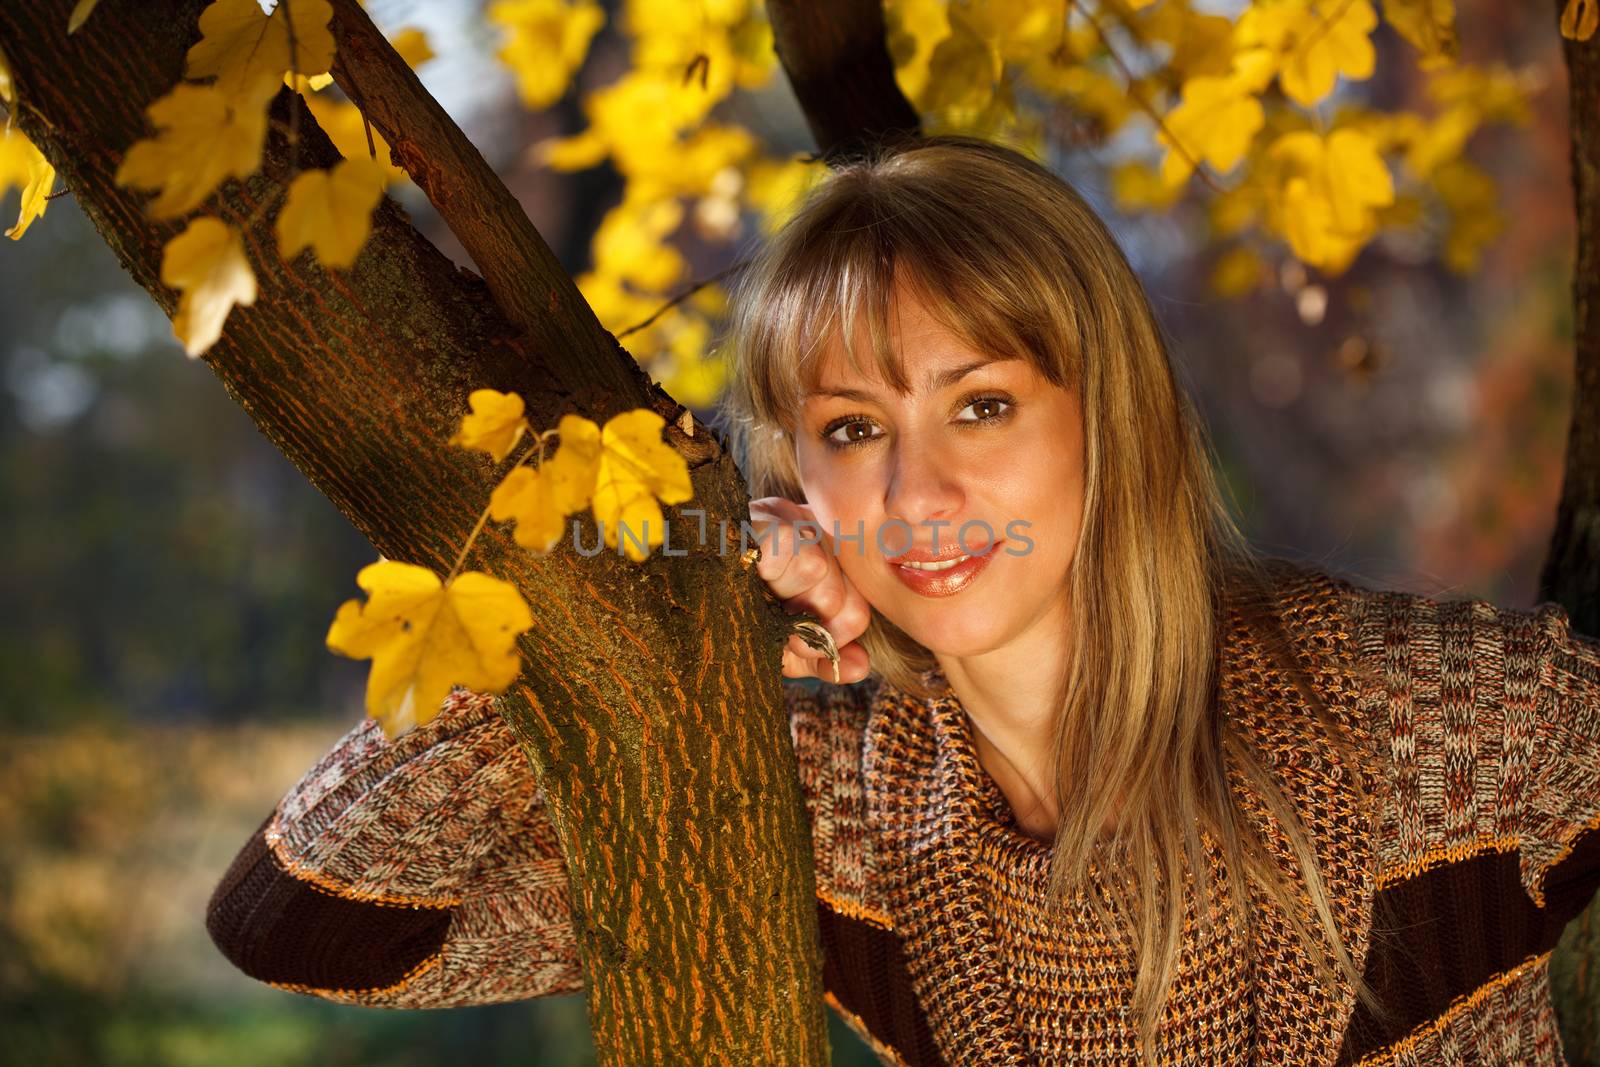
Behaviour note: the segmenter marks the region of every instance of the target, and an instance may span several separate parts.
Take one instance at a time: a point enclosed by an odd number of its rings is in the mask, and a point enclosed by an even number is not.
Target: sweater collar
[[[947,1063],[1026,1064],[1029,1058],[1015,1016],[979,867],[986,805],[1004,800],[977,758],[969,719],[938,671],[928,675],[940,693],[923,701],[884,683],[866,731],[864,780],[869,822],[877,831],[884,898],[904,949],[912,984]],[[1312,726],[1293,673],[1265,647],[1273,624],[1247,620],[1237,609],[1230,613],[1219,656],[1218,696],[1228,716],[1251,738],[1303,824],[1309,827],[1338,930],[1360,973],[1367,954],[1375,888],[1372,808],[1363,809],[1327,735]],[[1288,1064],[1333,1064],[1355,1003],[1354,987],[1342,977],[1331,987],[1321,979],[1284,913],[1269,902],[1252,878],[1249,944],[1257,1025],[1251,1062],[1266,1067]],[[1285,636],[1338,725],[1368,754],[1375,751],[1361,720],[1361,694],[1354,682],[1354,641],[1331,586],[1312,578],[1278,593],[1287,602]],[[1304,883],[1279,823],[1229,763],[1228,774],[1252,827],[1268,841],[1274,860],[1296,886]],[[1049,846],[1019,840],[1018,855],[1042,875],[1048,868]],[[1308,910],[1297,918],[1314,927],[1318,919]],[[1374,764],[1363,769],[1371,786]]]

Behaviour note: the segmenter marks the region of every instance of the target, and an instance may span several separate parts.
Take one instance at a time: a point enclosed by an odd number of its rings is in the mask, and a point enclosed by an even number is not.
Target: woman
[[[752,489],[751,515],[776,535],[758,570],[786,606],[818,616],[840,648],[840,684],[786,687],[799,772],[812,820],[828,1000],[890,1063],[1313,1063],[1350,1062],[1563,1062],[1547,987],[1549,949],[1600,884],[1600,645],[1571,634],[1559,606],[1524,612],[1366,589],[1313,568],[1256,558],[1230,521],[1142,288],[1104,226],[1071,187],[1015,151],[974,140],[940,136],[893,148],[832,174],[746,270],[735,292],[727,424]],[[458,691],[435,721],[393,742],[364,721],[283,799],[216,890],[207,925],[227,956],[256,978],[341,1001],[419,1007],[506,1000],[581,989],[562,860],[526,763],[488,700]],[[832,665],[794,638],[782,655],[785,676],[833,678]]]

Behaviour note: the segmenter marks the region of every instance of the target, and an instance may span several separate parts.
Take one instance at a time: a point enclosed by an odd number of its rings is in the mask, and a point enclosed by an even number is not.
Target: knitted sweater
[[[1564,1064],[1548,983],[1550,950],[1600,886],[1600,643],[1571,633],[1565,611],[1550,603],[1529,611],[1364,588],[1312,568],[1274,561],[1273,624],[1231,615],[1221,637],[1218,701],[1255,741],[1310,831],[1344,944],[1393,1015],[1374,1019],[1346,982],[1325,986],[1283,915],[1252,884],[1252,922],[1242,930],[1212,901],[1219,923],[1197,927],[1192,893],[1178,974],[1157,1038],[1162,1062],[1204,1064]],[[785,685],[797,766],[811,820],[827,1002],[890,1064],[1134,1063],[1133,948],[1092,921],[1082,900],[1069,904],[1083,922],[1051,921],[1042,896],[1052,848],[1021,833],[999,788],[977,760],[970,720],[947,687],[925,701],[874,680],[853,685]],[[457,690],[435,720],[392,742],[365,719],[292,788],[245,846],[213,894],[206,924],[221,951],[247,974],[280,987],[348,1003],[419,1008],[505,1001],[582,989],[563,860],[534,775],[491,700]],[[1371,764],[1346,768],[1308,721],[1296,663]],[[1228,768],[1244,809],[1296,883],[1301,881],[1275,820]],[[1377,786],[1369,811],[1353,802],[1353,772]],[[1221,857],[1206,836],[1213,872],[1223,874]]]

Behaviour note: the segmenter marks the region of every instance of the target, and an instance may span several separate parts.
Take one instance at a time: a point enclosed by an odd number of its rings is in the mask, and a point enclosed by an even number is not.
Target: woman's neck
[[[1004,646],[978,655],[961,657],[940,655],[938,661],[947,681],[974,725],[978,759],[1005,795],[1022,830],[1039,840],[1053,841],[1059,817],[1054,779],[1055,755],[1051,748],[1052,725],[1059,710],[1059,689],[1066,652],[1067,631],[1064,609],[1041,620]]]

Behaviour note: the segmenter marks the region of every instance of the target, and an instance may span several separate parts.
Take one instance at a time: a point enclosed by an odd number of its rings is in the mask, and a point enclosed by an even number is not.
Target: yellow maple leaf
[[[1169,184],[1180,184],[1192,173],[1196,160],[1208,160],[1220,173],[1227,173],[1243,159],[1254,136],[1264,123],[1264,112],[1258,99],[1233,77],[1202,76],[1189,79],[1184,83],[1181,102],[1164,119],[1165,129],[1157,133],[1157,141],[1169,148],[1162,164],[1162,178]]]
[[[616,205],[606,213],[590,242],[596,271],[608,274],[646,290],[661,290],[675,283],[687,272],[688,263],[676,248],[663,242],[680,226],[684,214],[682,205],[675,197],[650,201],[636,197]]]
[[[1325,0],[1314,9],[1315,13],[1299,22],[1297,33],[1283,58],[1279,81],[1287,96],[1306,107],[1311,107],[1332,92],[1339,75],[1354,79],[1370,79],[1375,68],[1375,51],[1369,36],[1377,24],[1377,16],[1368,0]]]
[[[22,192],[17,223],[5,231],[5,235],[15,240],[21,238],[34,220],[42,215],[46,209],[48,195],[54,183],[56,171],[48,160],[19,129],[8,126],[0,135],[0,198],[13,185],[21,186]]]
[[[1455,29],[1455,0],[1384,0],[1383,7],[1385,18],[1398,34],[1407,40],[1421,52],[1419,66],[1426,71],[1452,64],[1459,55],[1459,44]]]
[[[706,408],[712,407],[726,387],[727,369],[725,360],[714,355],[679,356],[674,354],[668,363],[662,382],[664,389],[686,406]]]
[[[181,83],[147,107],[146,114],[158,135],[133,143],[114,174],[117,185],[161,192],[146,208],[154,219],[172,218],[192,211],[228,177],[245,178],[259,168],[266,123],[264,108],[232,100],[211,86]]]
[[[275,222],[280,254],[286,259],[292,259],[301,249],[310,246],[324,267],[349,268],[370,234],[372,212],[382,198],[386,174],[384,167],[366,156],[343,160],[329,170],[310,170],[298,174],[289,187],[286,203]]]
[[[495,55],[513,72],[519,97],[526,107],[541,109],[559,100],[588,53],[590,41],[605,22],[605,13],[597,4],[583,0],[575,4],[560,0],[495,0],[486,11],[488,21],[502,28],[510,35]]]
[[[490,517],[496,521],[516,521],[513,537],[519,544],[541,554],[556,545],[566,527],[566,517],[590,504],[598,467],[595,461],[599,445],[600,430],[592,421],[573,415],[565,415],[558,426],[561,444],[556,453],[537,468],[518,467],[505,478],[492,494],[489,509]]]
[[[1234,32],[1240,55],[1258,51],[1272,59],[1285,95],[1309,108],[1333,91],[1338,75],[1359,79],[1372,77],[1376,57],[1369,35],[1378,20],[1369,0],[1277,0],[1249,6],[1241,16]]]
[[[929,77],[922,94],[915,102],[921,111],[980,109],[993,98],[996,80],[1000,73],[1000,57],[992,42],[981,37],[953,7],[949,11],[950,33],[935,46],[929,61]]]
[[[1586,41],[1593,36],[1600,25],[1600,3],[1595,0],[1567,0],[1560,19],[1560,32],[1563,37],[1577,41]]]
[[[1459,159],[1441,167],[1433,177],[1433,182],[1451,217],[1442,257],[1449,268],[1463,274],[1476,270],[1484,249],[1503,232],[1508,218],[1499,207],[1496,186],[1492,176],[1465,160]]]
[[[1311,131],[1296,131],[1279,137],[1268,153],[1281,172],[1277,225],[1299,258],[1333,276],[1342,272],[1376,231],[1375,208],[1394,202],[1393,180],[1371,136],[1357,129],[1337,129],[1324,138]]]
[[[78,0],[69,16],[67,31],[70,36],[87,21],[100,0]]]
[[[180,290],[180,301],[172,321],[175,333],[190,357],[197,357],[220,337],[223,324],[232,306],[253,304],[257,294],[257,282],[244,251],[242,236],[237,229],[209,216],[191,220],[184,231],[164,245],[160,276],[165,285]]]
[[[886,0],[884,7],[888,45],[896,71],[896,81],[908,99],[919,100],[926,89],[930,74],[929,66],[934,49],[949,33],[947,6],[942,0]]]
[[[641,408],[620,414],[608,421],[601,435],[597,474],[594,483],[592,510],[609,546],[616,548],[623,527],[628,531],[622,546],[628,557],[638,563],[647,557],[650,546],[661,545],[666,528],[659,503],[674,504],[691,500],[693,491],[684,457],[660,438],[666,420],[651,410]]]
[[[487,452],[498,462],[502,462],[529,428],[524,415],[525,407],[523,399],[517,393],[504,393],[491,389],[480,389],[472,392],[468,398],[471,412],[463,417],[458,432],[449,439],[450,444]]]
[[[21,239],[35,218],[41,217],[46,208],[48,195],[53,186],[56,172],[53,166],[41,155],[30,167],[29,180],[23,190],[20,204],[18,222],[5,231],[5,236],[14,240]]]
[[[1165,182],[1154,168],[1139,160],[1124,160],[1114,167],[1111,176],[1113,195],[1120,209],[1126,212],[1162,210],[1171,206],[1182,192],[1182,185],[1171,185]]]
[[[460,685],[479,692],[501,693],[515,680],[521,665],[515,646],[518,635],[533,627],[533,614],[514,585],[478,572],[462,573],[446,585],[428,568],[382,559],[361,569],[356,583],[369,594],[365,604],[354,598],[341,605],[325,639],[329,650],[348,657],[373,660],[366,692],[366,708],[391,739],[433,718],[453,686]]]
[[[228,97],[267,100],[286,72],[315,76],[330,71],[336,49],[328,26],[333,14],[328,0],[280,0],[271,15],[264,13],[256,0],[214,0],[199,16],[201,39],[188,49],[185,76],[194,80],[215,76],[215,88]]]
[[[685,458],[660,438],[665,421],[653,411],[641,408],[618,414],[602,428],[583,416],[565,415],[559,425],[560,447],[537,471],[509,474],[491,500],[490,515],[498,521],[515,519],[519,525],[515,536],[519,542],[542,552],[559,538],[566,516],[590,504],[608,546],[621,549],[636,562],[644,561],[651,547],[661,544],[666,530],[660,504],[683,503],[693,496]]]
[[[390,39],[390,43],[408,66],[414,69],[435,57],[426,32],[418,27],[408,26],[399,30]]]

